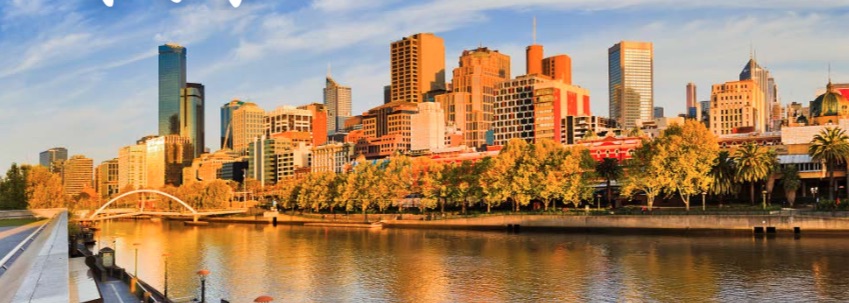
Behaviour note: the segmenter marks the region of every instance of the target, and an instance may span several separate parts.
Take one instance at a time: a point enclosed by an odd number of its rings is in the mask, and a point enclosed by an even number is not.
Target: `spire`
[[[536,44],[536,18],[534,15],[533,19],[532,34],[532,44]]]
[[[828,66],[828,82],[830,85],[832,81],[831,80],[831,66],[829,61]]]
[[[331,63],[328,63],[327,70],[327,78],[332,78],[331,75]]]

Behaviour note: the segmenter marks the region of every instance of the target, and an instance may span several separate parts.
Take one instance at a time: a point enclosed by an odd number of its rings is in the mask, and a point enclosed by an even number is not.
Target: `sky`
[[[157,133],[158,91],[157,46],[172,41],[187,47],[187,80],[206,85],[206,142],[211,151],[220,148],[220,106],[234,98],[254,102],[268,111],[279,106],[322,102],[322,89],[329,64],[335,80],[352,87],[354,115],[383,103],[383,86],[389,84],[389,43],[418,32],[431,32],[445,39],[446,71],[449,78],[462,50],[485,46],[511,56],[513,78],[525,72],[524,48],[532,42],[532,18],[537,18],[537,42],[545,47],[545,55],[566,54],[572,58],[574,84],[590,89],[593,114],[608,116],[607,48],[622,40],[648,41],[654,44],[654,101],[669,117],[685,111],[685,86],[689,81],[698,85],[698,100],[709,100],[710,85],[735,80],[754,50],[757,60],[775,76],[781,103],[811,101],[817,89],[824,87],[830,75],[835,83],[849,82],[849,40],[846,25],[849,20],[849,0],[780,0],[762,1],[728,0],[699,1],[659,0],[416,0],[290,0],[272,1],[244,0],[237,9],[226,0],[180,0],[115,0],[111,8],[99,0],[0,0],[0,171],[12,164],[37,164],[39,152],[55,146],[67,147],[70,155],[80,154],[93,158],[96,164],[118,156],[119,147],[130,145],[143,136]]]

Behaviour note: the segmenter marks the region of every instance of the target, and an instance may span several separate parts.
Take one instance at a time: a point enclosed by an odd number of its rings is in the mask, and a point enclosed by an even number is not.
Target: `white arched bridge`
[[[207,211],[199,212],[185,202],[174,196],[161,191],[149,189],[139,189],[124,193],[108,201],[85,219],[90,221],[97,220],[102,220],[143,215],[158,216],[173,216],[192,217],[195,222],[202,216],[220,215],[245,213],[247,209],[234,209]],[[141,203],[139,209],[129,208],[131,209],[106,209],[108,206],[126,196],[139,193],[151,193],[161,195],[179,203],[188,211],[179,212],[157,211],[153,211],[145,210],[145,203]]]

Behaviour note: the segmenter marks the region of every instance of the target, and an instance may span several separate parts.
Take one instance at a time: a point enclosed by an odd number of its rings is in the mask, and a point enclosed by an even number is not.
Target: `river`
[[[199,296],[200,283],[196,272],[204,268],[211,272],[207,278],[207,301],[251,302],[260,295],[270,295],[278,302],[539,302],[626,301],[630,302],[781,301],[849,301],[849,243],[846,238],[782,237],[774,238],[689,236],[667,236],[530,233],[510,234],[501,232],[338,228],[239,224],[213,224],[206,226],[184,226],[181,222],[111,221],[102,223],[101,244],[117,247],[116,261],[130,272],[134,271],[134,248],[138,249],[138,276],[159,289],[164,290],[165,264],[163,253],[168,253],[168,289],[170,298],[193,298]]]

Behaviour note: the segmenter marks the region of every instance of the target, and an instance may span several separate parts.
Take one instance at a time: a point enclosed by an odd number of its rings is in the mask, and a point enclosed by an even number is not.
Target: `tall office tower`
[[[510,139],[520,138],[532,144],[535,137],[534,126],[534,92],[538,85],[548,80],[543,76],[536,74],[518,76],[517,78],[498,83],[496,87],[497,95],[494,110],[493,128],[494,134],[494,145],[505,145]]]
[[[109,198],[113,195],[118,193],[120,189],[119,186],[119,161],[118,157],[113,159],[104,161],[96,168],[96,178],[97,182],[96,187],[98,194],[103,198]]]
[[[68,159],[68,152],[66,148],[62,147],[54,147],[40,153],[39,156],[39,164],[45,167],[50,168],[54,161],[64,161]]]
[[[518,126],[525,129],[528,123],[533,127],[533,142],[538,142],[542,139],[548,139],[560,143],[569,143],[569,125],[567,121],[576,117],[590,117],[589,100],[590,96],[588,90],[556,80],[545,80],[534,85],[532,110],[533,118],[524,122],[520,119]],[[509,102],[506,107],[500,109],[510,108]],[[522,106],[518,106],[520,111]],[[578,120],[588,121],[583,119]]]
[[[126,188],[134,189],[138,189],[147,187],[147,171],[146,164],[147,146],[143,142],[138,144],[123,147],[119,150],[118,165],[118,187],[120,191]]]
[[[754,80],[742,80],[740,81],[733,81],[722,84],[714,84],[711,91],[710,112],[710,130],[717,135],[723,135],[736,133],[757,132],[763,132],[766,126],[764,120],[759,119],[766,110],[765,103],[763,101],[764,95],[757,84]]]
[[[339,85],[331,76],[328,71],[326,79],[326,85],[323,91],[324,93],[324,104],[327,109],[326,134],[329,135],[341,130],[342,126],[338,122],[352,115],[351,110],[352,102],[351,87]]]
[[[759,65],[753,55],[751,55],[750,59],[746,64],[740,74],[739,80],[753,80],[765,98],[759,102],[763,104],[754,105],[758,108],[763,109],[769,109],[773,103],[777,102],[776,97],[776,89],[775,82],[768,70]],[[760,131],[767,131],[771,130],[769,123],[771,117],[768,110],[761,110],[757,112],[757,124],[765,125],[765,127],[760,129]]]
[[[147,179],[147,186],[154,188],[159,188],[168,185],[178,186],[182,184],[183,179],[182,175],[184,167],[190,167],[194,158],[194,150],[190,138],[182,137],[178,135],[167,135],[149,139],[145,142],[147,149],[146,157]]]
[[[297,108],[303,110],[308,110],[311,114],[310,127],[311,147],[319,146],[324,144],[327,142],[329,130],[326,128],[330,119],[328,119],[329,113],[328,107],[322,104],[316,103],[300,106]]]
[[[622,128],[630,129],[634,127],[637,119],[647,121],[652,119],[653,101],[653,45],[649,42],[640,42],[622,41],[608,49],[609,79],[609,111],[611,118],[615,119]]]
[[[245,155],[249,143],[255,139],[265,134],[265,123],[264,119],[265,111],[259,107],[254,103],[246,102],[233,112],[231,127],[232,134],[233,150],[241,155]]]
[[[431,33],[419,33],[391,43],[391,101],[424,102],[429,92],[446,90],[445,79],[445,52],[443,39]]]
[[[205,142],[205,121],[204,117],[205,105],[204,107],[205,98],[204,85],[197,83],[187,83],[185,88],[181,89],[181,96],[180,111],[181,115],[180,124],[180,136],[189,138],[195,149],[194,154],[195,158],[204,152]]]
[[[436,96],[436,102],[440,103],[442,109],[445,113],[445,121],[455,125],[463,133],[463,141],[466,146],[478,148],[486,144],[485,133],[492,128],[493,114],[493,106],[496,96],[496,84],[510,79],[511,74],[510,63],[510,57],[495,50],[491,50],[485,47],[480,47],[473,50],[464,50],[459,59],[459,66],[453,70],[452,87],[452,93]]]
[[[85,187],[92,188],[93,168],[93,160],[82,155],[74,155],[64,163],[63,174],[63,183],[64,191],[66,195],[74,196],[82,192]]]
[[[186,87],[186,49],[178,44],[168,43],[159,47],[159,135],[180,134],[180,110],[181,90]]]
[[[312,131],[312,113],[306,109],[301,109],[291,106],[280,106],[273,110],[266,113],[264,117],[264,123],[265,135],[270,138],[273,134],[287,132],[293,132],[308,133]]]
[[[686,114],[688,118],[693,118],[700,121],[700,113],[698,107],[697,96],[696,92],[697,92],[696,86],[693,82],[689,82],[686,87]]]
[[[373,108],[362,115],[362,139],[358,139],[356,147],[358,153],[364,155],[369,159],[387,157],[398,151],[405,152],[410,150],[411,134],[411,116],[418,111],[417,103],[396,101]],[[351,123],[356,123],[356,119],[350,119]]]
[[[245,104],[245,102],[235,99],[221,106],[220,111],[220,119],[221,123],[220,128],[220,134],[221,142],[220,148],[233,150],[233,134],[232,125],[231,125],[234,112],[236,110],[240,107]]]
[[[387,85],[383,87],[383,98],[384,104],[387,104],[391,102],[391,85]]]

